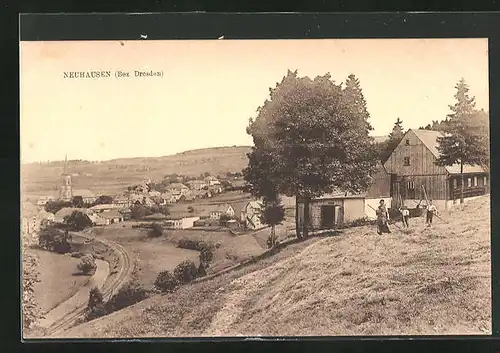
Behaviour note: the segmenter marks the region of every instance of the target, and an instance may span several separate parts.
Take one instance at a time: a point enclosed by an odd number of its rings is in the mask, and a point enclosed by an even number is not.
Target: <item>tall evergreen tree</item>
[[[451,112],[444,127],[445,136],[438,138],[438,150],[440,154],[437,164],[443,166],[450,166],[458,163],[460,166],[460,203],[463,203],[464,195],[464,179],[463,168],[465,164],[474,165],[484,165],[489,158],[489,139],[488,134],[485,130],[484,117],[482,120],[480,115],[475,108],[475,97],[469,97],[469,88],[464,79],[462,78],[455,87],[457,91],[455,95],[456,103],[449,106]]]
[[[345,87],[343,91],[345,99],[347,100],[348,108],[349,106],[353,118],[357,118],[364,123],[367,131],[374,130],[369,121],[370,115],[367,109],[367,104],[363,94],[359,79],[353,74],[350,74],[346,80]]]
[[[393,127],[392,131],[389,135],[387,140],[383,142],[380,148],[380,160],[384,163],[386,162],[391,154],[400,142],[403,137],[405,133],[402,125],[403,121],[398,117]]]

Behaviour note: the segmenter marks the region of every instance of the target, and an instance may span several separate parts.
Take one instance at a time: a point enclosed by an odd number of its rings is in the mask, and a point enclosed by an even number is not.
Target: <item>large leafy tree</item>
[[[69,215],[65,217],[64,218],[64,222],[72,229],[78,231],[80,231],[88,227],[91,227],[93,224],[89,217],[84,213],[80,211],[74,211]]]
[[[449,106],[451,113],[447,115],[447,120],[444,130],[445,136],[438,138],[438,150],[440,154],[437,164],[443,166],[450,166],[458,163],[460,166],[460,174],[461,178],[460,187],[460,203],[463,203],[464,185],[464,178],[463,169],[464,165],[479,165],[486,166],[489,162],[489,139],[487,113],[475,110],[475,97],[469,96],[469,88],[465,80],[462,78],[455,87],[457,91],[455,95],[456,103]]]
[[[297,225],[297,236],[307,236],[309,225],[309,205],[311,199],[339,188],[347,191],[358,192],[367,188],[370,183],[370,175],[375,171],[376,161],[372,139],[369,135],[366,120],[354,113],[347,96],[341,86],[334,83],[329,74],[317,77],[313,80],[308,77],[299,77],[297,73],[289,70],[283,80],[270,90],[270,96],[258,110],[258,114],[255,120],[251,119],[247,131],[253,138],[254,146],[249,154],[249,165],[244,171],[245,179],[254,194],[259,194],[264,187],[274,187],[278,193],[296,197],[297,202],[302,201],[304,206],[303,235]]]

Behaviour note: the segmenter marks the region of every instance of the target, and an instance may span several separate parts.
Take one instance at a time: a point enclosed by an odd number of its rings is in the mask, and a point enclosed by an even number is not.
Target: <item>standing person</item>
[[[436,212],[437,214],[437,209],[435,205],[432,202],[432,200],[429,200],[429,204],[427,206],[426,220],[427,226],[431,226],[432,224],[433,216]]]
[[[409,211],[408,209],[404,204],[400,209],[402,216],[403,227],[409,228],[409,222],[408,224],[409,216]]]
[[[383,233],[391,233],[388,226],[389,215],[386,207],[385,204],[384,200],[380,200],[379,206],[376,213],[377,213],[377,232],[380,236]]]

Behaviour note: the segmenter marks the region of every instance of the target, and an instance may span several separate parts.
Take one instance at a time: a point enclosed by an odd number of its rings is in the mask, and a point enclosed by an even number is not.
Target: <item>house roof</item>
[[[120,218],[122,217],[121,213],[117,210],[109,210],[103,212],[99,215],[100,217],[109,219],[114,218]]]
[[[440,155],[438,148],[438,137],[445,137],[442,133],[438,131],[428,130],[408,130],[413,132],[428,149],[437,159]],[[467,164],[463,166],[463,173],[485,173],[486,171],[480,166],[475,166]],[[451,174],[460,174],[460,164],[455,164],[454,165],[443,167]]]
[[[59,210],[59,211],[55,213],[55,218],[58,219],[62,220],[65,218],[63,217],[69,216],[75,211],[79,211],[83,213],[88,215],[90,213],[89,210],[90,209],[82,208],[78,208],[66,207]]]
[[[95,196],[93,192],[87,189],[73,189],[72,192],[73,196],[90,197],[88,198],[95,197]]]
[[[94,223],[98,225],[102,225],[107,223],[106,222],[104,218],[96,214],[89,214],[88,216],[90,220]]]
[[[102,210],[117,209],[122,207],[122,206],[114,204],[98,204],[100,205],[96,205],[89,208],[92,210]]]
[[[167,186],[167,189],[171,190],[174,189],[184,189],[188,188],[187,186],[181,183],[172,183]]]
[[[210,181],[214,181],[219,180],[215,177],[213,176],[209,176],[207,177],[203,180]]]
[[[167,219],[167,216],[163,215],[165,214],[158,213],[157,213],[144,217],[144,219],[154,219],[152,220],[159,219]]]
[[[235,213],[235,215],[239,216],[244,209],[248,203],[248,201],[239,201],[241,202],[237,202],[231,203],[231,207],[232,206]]]
[[[176,220],[184,218],[198,217],[195,212],[191,213],[190,213],[186,210],[187,211],[181,210],[172,210],[166,218],[166,219],[171,220]]]
[[[193,185],[191,184],[196,184],[200,185],[205,184],[205,182],[201,180],[190,180],[192,181],[188,181],[187,183]]]

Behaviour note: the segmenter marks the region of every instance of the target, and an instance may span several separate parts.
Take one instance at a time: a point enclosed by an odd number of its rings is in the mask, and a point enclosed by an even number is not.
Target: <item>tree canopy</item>
[[[250,165],[244,170],[245,179],[254,195],[266,196],[266,189],[274,188],[278,193],[300,198],[307,204],[310,199],[332,191],[337,188],[353,192],[359,192],[366,189],[371,183],[370,176],[375,170],[377,161],[372,139],[368,133],[371,128],[368,123],[368,119],[360,93],[359,82],[354,77],[348,78],[349,88],[343,89],[341,84],[337,85],[328,74],[311,79],[307,77],[299,77],[297,72],[289,71],[280,83],[270,90],[270,96],[258,110],[255,120],[251,119],[247,131],[253,138],[254,146],[248,156]],[[308,226],[306,221],[303,228],[306,235]],[[304,219],[309,220],[306,206]]]

